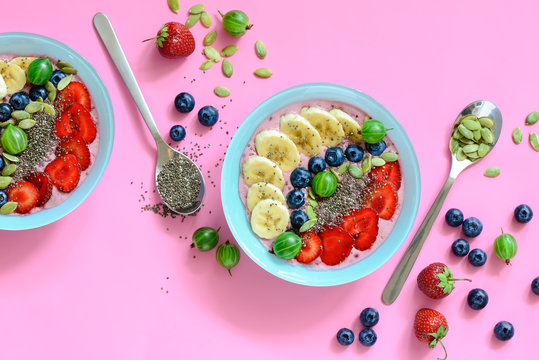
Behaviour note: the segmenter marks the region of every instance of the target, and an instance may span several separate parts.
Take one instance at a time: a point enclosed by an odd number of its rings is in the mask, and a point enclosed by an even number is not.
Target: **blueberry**
[[[290,180],[292,185],[296,188],[304,188],[310,186],[313,177],[311,173],[306,168],[300,167],[293,170],[290,176]]]
[[[520,223],[525,223],[529,222],[532,219],[533,215],[533,211],[528,205],[522,204],[515,208],[514,213],[515,219]]]
[[[472,265],[478,267],[483,265],[486,263],[487,257],[486,253],[483,250],[479,249],[472,249],[468,255],[468,259],[471,264]]]
[[[0,121],[6,121],[10,119],[11,118],[11,114],[13,110],[11,106],[12,105],[6,104],[8,103],[4,103],[0,104]]]
[[[0,158],[0,170],[2,170],[4,168],[5,164],[4,159],[2,158]]]
[[[309,171],[315,174],[322,171],[326,169],[326,163],[324,159],[320,157],[314,157],[310,159],[308,163],[308,167]]]
[[[363,326],[368,327],[372,327],[378,323],[379,319],[379,314],[377,310],[369,307],[370,308],[366,308],[361,312],[360,317],[360,321]]]
[[[14,110],[23,110],[28,104],[30,100],[29,95],[24,92],[21,91],[14,94],[12,96],[10,100],[10,103]]]
[[[2,206],[6,203],[8,202],[8,198],[6,193],[2,190],[0,190],[0,206]]]
[[[375,332],[375,331],[370,328],[365,328],[359,333],[358,338],[361,344],[365,346],[371,346],[375,344],[377,340],[377,336]]]
[[[514,334],[514,328],[512,324],[506,321],[500,321],[495,325],[494,330],[494,334],[496,338],[502,341],[506,341],[512,338]]]
[[[463,219],[463,214],[461,210],[454,208],[450,208],[447,212],[445,216],[446,223],[450,226],[452,227],[456,227],[460,226],[463,222],[464,218]]]
[[[169,134],[172,140],[176,141],[180,141],[184,139],[186,135],[186,132],[183,126],[179,125],[174,125],[176,126],[172,126],[169,132]]]
[[[453,243],[451,248],[453,253],[457,256],[461,257],[465,256],[469,253],[470,249],[470,247],[468,241],[464,239],[458,239],[453,242]]]
[[[464,221],[462,226],[464,234],[469,237],[477,237],[481,232],[483,228],[481,221],[474,217],[470,217],[465,220]]]
[[[178,94],[175,98],[174,103],[176,109],[181,113],[187,113],[193,110],[195,103],[194,97],[191,94],[184,92]]]
[[[338,147],[333,147],[328,149],[327,150],[325,156],[325,160],[328,165],[331,166],[340,166],[344,161],[344,153],[342,149]]]
[[[488,303],[489,299],[488,294],[483,290],[479,288],[475,288],[477,289],[473,289],[468,293],[467,300],[468,304],[472,309],[476,310],[480,310],[484,308]]]
[[[29,96],[32,101],[37,101],[37,100],[40,96],[42,99],[46,99],[48,94],[48,93],[44,86],[33,85],[29,92]]]
[[[355,338],[354,334],[351,330],[346,328],[343,328],[338,331],[337,335],[337,339],[340,344],[346,346],[352,344]]]
[[[218,121],[219,115],[217,109],[212,106],[204,106],[199,110],[198,114],[198,118],[200,123],[205,126],[212,126]]]
[[[303,224],[310,219],[308,218],[307,214],[304,211],[300,210],[296,210],[291,213],[290,218],[291,224],[294,229],[300,229]]]
[[[51,76],[49,80],[55,87],[57,87],[60,80],[64,78],[67,75],[63,73],[63,72],[59,70],[54,70],[56,71],[53,71]]]
[[[293,229],[288,229],[284,232],[290,232],[295,234],[297,232]]]
[[[305,197],[304,193],[300,190],[296,189],[290,191],[287,195],[287,203],[290,209],[299,209],[305,202]]]
[[[356,145],[353,144],[348,146],[345,150],[345,155],[348,160],[352,162],[357,162],[361,161],[364,155],[364,152],[362,148]]]
[[[366,145],[366,149],[371,155],[376,156],[381,155],[384,151],[386,148],[386,143],[382,140],[377,143],[372,144],[368,143]]]
[[[537,277],[532,281],[531,286],[531,288],[534,294],[539,295],[539,277]]]

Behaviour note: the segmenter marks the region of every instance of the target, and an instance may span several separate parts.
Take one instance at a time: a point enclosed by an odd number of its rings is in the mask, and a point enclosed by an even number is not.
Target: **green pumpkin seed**
[[[213,31],[211,31],[204,37],[203,42],[204,45],[207,46],[211,45],[216,39],[217,35],[217,33],[214,29]]]
[[[6,152],[4,152],[3,151],[2,156],[10,162],[19,162],[19,158],[16,156],[10,154]]]
[[[29,113],[23,110],[17,110],[12,112],[11,116],[15,119],[19,121],[26,119],[28,119],[32,116]]]
[[[474,160],[478,159],[479,157],[478,153],[476,150],[475,152],[467,153],[465,153],[468,158],[473,161]]]
[[[465,119],[461,121],[462,125],[466,127],[468,129],[473,131],[474,130],[479,130],[481,127],[481,123],[480,125],[479,121],[469,119]]]
[[[335,169],[331,168],[329,169],[332,174],[336,177],[337,181],[337,182],[341,182],[342,180],[339,173],[335,170]]]
[[[381,158],[387,162],[393,162],[399,159],[399,155],[395,153],[391,152],[386,152],[381,155]]]
[[[461,123],[465,120],[470,120],[474,121],[478,120],[477,116],[473,114],[469,114],[464,116],[459,120],[459,123]]]
[[[472,153],[478,151],[479,146],[476,144],[471,144],[467,145],[462,148],[465,153]]]
[[[230,91],[226,88],[221,86],[218,86],[214,88],[214,92],[217,96],[222,97],[226,97],[230,95]]]
[[[513,130],[512,135],[513,142],[516,144],[520,144],[523,138],[521,129],[517,127]]]
[[[348,163],[345,163],[341,164],[338,168],[338,170],[337,170],[339,174],[343,174],[349,169],[347,168],[351,165]]]
[[[73,67],[72,65],[64,61],[58,61],[56,65],[60,70],[65,67]]]
[[[464,145],[467,145],[474,144],[476,143],[472,140],[464,138],[460,139],[459,138],[459,142]]]
[[[1,173],[3,177],[4,176],[9,176],[16,172],[17,166],[14,164],[8,164],[3,168]]]
[[[450,140],[450,145],[449,143],[450,150],[452,154],[455,154],[459,147],[459,142],[456,140],[452,138]]]
[[[35,120],[31,119],[26,119],[19,122],[18,127],[19,127],[24,130],[27,130],[31,128],[36,125],[37,122]]]
[[[259,68],[254,71],[254,73],[255,75],[262,78],[268,78],[272,76],[272,71],[266,68]]]
[[[455,128],[454,133],[453,131],[452,138],[453,138],[457,140],[461,139],[463,137],[461,133],[458,130],[458,128]]]
[[[500,173],[500,169],[499,169],[495,167],[491,167],[485,170],[484,176],[489,177],[497,177]]]
[[[459,148],[457,151],[456,155],[456,159],[459,161],[464,161],[462,160],[466,159],[466,155],[463,151],[462,148]]]
[[[474,141],[480,141],[481,137],[481,132],[479,128],[478,130],[474,130],[473,133],[473,137]]]
[[[58,84],[57,89],[60,91],[64,89],[64,88],[68,86],[72,79],[72,75],[67,75],[67,76],[61,79]]]
[[[204,46],[204,53],[207,58],[216,62],[219,62],[221,59],[221,57],[218,51],[214,48],[210,46],[206,46],[205,48]]]
[[[37,102],[32,102],[27,105],[24,110],[25,111],[30,114],[32,114],[43,111],[43,104],[44,103],[40,102],[35,101]]]
[[[539,139],[537,135],[535,133],[531,132],[530,131],[529,138],[529,142],[532,147],[535,151],[539,151]]]
[[[8,176],[0,176],[0,189],[4,189],[8,187],[10,184],[12,180],[12,178]]]
[[[233,66],[229,59],[224,59],[222,63],[222,71],[225,76],[229,78],[232,76],[233,72]]]
[[[358,179],[363,177],[363,172],[361,168],[355,165],[350,165],[348,168],[348,173],[353,177]]]
[[[478,119],[478,120],[482,127],[490,128],[494,127],[495,123],[494,122],[491,118],[487,117],[482,117]]]
[[[199,14],[203,12],[205,8],[203,4],[200,3],[200,4],[193,5],[189,10],[189,13],[194,15]]]
[[[12,213],[17,208],[18,204],[17,202],[7,202],[1,207],[0,208],[0,214],[5,215]]]
[[[177,14],[179,11],[179,0],[168,0],[168,3],[170,10]]]
[[[65,67],[60,70],[65,74],[69,74],[73,75],[77,74],[77,70],[71,67]]]
[[[45,113],[46,113],[54,117],[56,115],[56,111],[55,111],[54,107],[46,103],[44,103],[44,109]]]
[[[221,54],[224,57],[229,57],[235,54],[235,52],[238,50],[238,46],[236,45],[229,45],[222,49]]]
[[[42,97],[40,96],[35,100],[38,102],[43,103],[44,101]]]
[[[211,16],[205,11],[201,13],[200,22],[201,20],[202,25],[206,27],[207,28],[211,26],[212,22]]]
[[[4,122],[0,123],[0,127],[3,128],[7,127],[10,124],[15,124],[15,121],[12,119],[10,119]]]
[[[56,99],[57,91],[56,93],[56,88],[55,88],[51,91],[49,91],[47,96],[48,100],[52,103]]]
[[[187,19],[185,25],[185,27],[190,28],[194,26],[199,20],[201,16],[200,14],[191,14]]]
[[[526,124],[529,125],[535,124],[539,119],[539,111],[532,111],[526,118]]]
[[[373,157],[372,160],[372,165],[378,167],[382,166],[386,164],[385,160],[384,160],[380,157]]]
[[[44,85],[46,90],[47,90],[47,92],[55,91],[56,89],[56,88],[52,82],[48,81],[46,81],[48,82]]]
[[[306,207],[306,213],[309,219],[317,219],[317,216],[315,212],[314,211],[313,207],[309,205],[309,206]]]
[[[481,131],[481,136],[484,141],[488,144],[492,144],[494,141],[494,136],[491,129],[487,128],[482,128]]]
[[[314,192],[310,186],[308,189],[308,191],[309,197],[314,200],[316,199]]]
[[[318,202],[316,200],[309,198],[308,199],[308,203],[313,207],[314,207],[318,206]]]
[[[208,60],[204,62],[203,62],[200,67],[201,70],[207,70],[211,68],[215,62],[212,60]]]
[[[365,175],[370,169],[372,164],[371,160],[372,159],[368,156],[364,158],[361,164],[361,169]]]
[[[258,39],[255,43],[255,50],[256,54],[260,59],[264,59],[265,58],[267,54],[267,50],[265,44],[264,44],[259,40]]]
[[[312,228],[316,223],[317,221],[317,219],[311,219],[307,221],[300,227],[299,232],[305,232]]]
[[[458,130],[462,135],[464,137],[471,140],[472,138],[473,140],[473,132],[468,129],[462,124],[461,124],[457,126]]]
[[[479,156],[480,157],[484,157],[490,150],[490,146],[482,143],[480,143],[477,152]]]

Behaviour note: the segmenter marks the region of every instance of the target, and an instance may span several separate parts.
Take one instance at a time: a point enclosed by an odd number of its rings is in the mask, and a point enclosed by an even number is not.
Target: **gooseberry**
[[[225,31],[230,35],[234,37],[239,37],[245,34],[246,31],[250,29],[253,25],[249,23],[249,19],[247,15],[243,12],[238,10],[232,10],[223,15],[219,10],[219,14],[223,17],[223,27]]]

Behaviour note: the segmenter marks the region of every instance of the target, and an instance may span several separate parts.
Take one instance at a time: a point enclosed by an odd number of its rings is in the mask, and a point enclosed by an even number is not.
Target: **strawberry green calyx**
[[[467,281],[471,282],[473,280],[469,279],[455,279],[449,268],[447,266],[445,267],[444,268],[444,272],[436,275],[440,281],[440,282],[437,286],[444,289],[443,290],[444,294],[449,294],[455,288],[454,283],[456,281]]]
[[[158,32],[157,36],[147,39],[143,40],[143,42],[149,41],[155,39],[156,41],[156,46],[161,48],[163,47],[163,43],[169,35],[168,31],[168,27],[166,24],[162,26]]]
[[[440,360],[446,360],[447,358],[447,352],[445,347],[441,339],[445,337],[446,336],[448,332],[448,328],[443,328],[445,327],[441,324],[436,333],[432,333],[428,334],[431,335],[434,339],[428,344],[429,348],[434,348],[439,342],[442,347],[444,351],[445,355],[443,359],[437,359]]]

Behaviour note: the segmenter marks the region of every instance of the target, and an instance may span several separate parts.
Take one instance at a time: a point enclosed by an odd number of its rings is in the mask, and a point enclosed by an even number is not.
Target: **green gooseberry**
[[[392,129],[387,129],[381,121],[373,119],[368,119],[370,120],[365,121],[362,127],[361,132],[363,139],[366,143],[374,144],[377,143],[383,139],[387,131]]]
[[[336,190],[338,181],[335,175],[331,171],[322,171],[317,173],[314,177],[312,181],[312,185],[311,186],[315,194],[321,197],[328,197],[332,195]]]
[[[210,227],[201,227],[194,232],[192,238],[193,242],[191,245],[192,249],[194,247],[201,251],[209,251],[213,249],[217,245],[219,238],[218,232],[220,229],[220,227],[216,230]]]
[[[51,76],[53,71],[52,66],[48,58],[39,58],[31,62],[27,71],[28,81],[35,85],[44,85],[49,80]]]
[[[2,146],[6,152],[12,155],[16,155],[20,153],[26,149],[28,144],[28,139],[26,134],[24,130],[19,127],[12,124],[9,124],[3,131],[0,140]]]
[[[292,232],[284,232],[277,237],[274,241],[273,246],[273,251],[278,258],[287,259],[291,259],[295,257],[299,252],[302,246],[301,239],[298,235]]]
[[[238,10],[232,10],[223,15],[219,10],[219,14],[223,17],[223,27],[225,31],[230,35],[234,37],[239,37],[245,34],[253,25],[249,23],[249,19],[247,15],[243,12]]]
[[[216,255],[217,262],[222,266],[226,268],[231,276],[232,276],[230,269],[238,264],[240,257],[240,253],[238,247],[234,244],[230,243],[228,240],[223,244],[222,244],[217,248]]]
[[[515,238],[510,234],[504,233],[502,228],[502,234],[497,237],[494,244],[494,249],[495,253],[500,259],[505,260],[506,264],[510,264],[510,259],[516,255],[517,249],[517,244]]]

